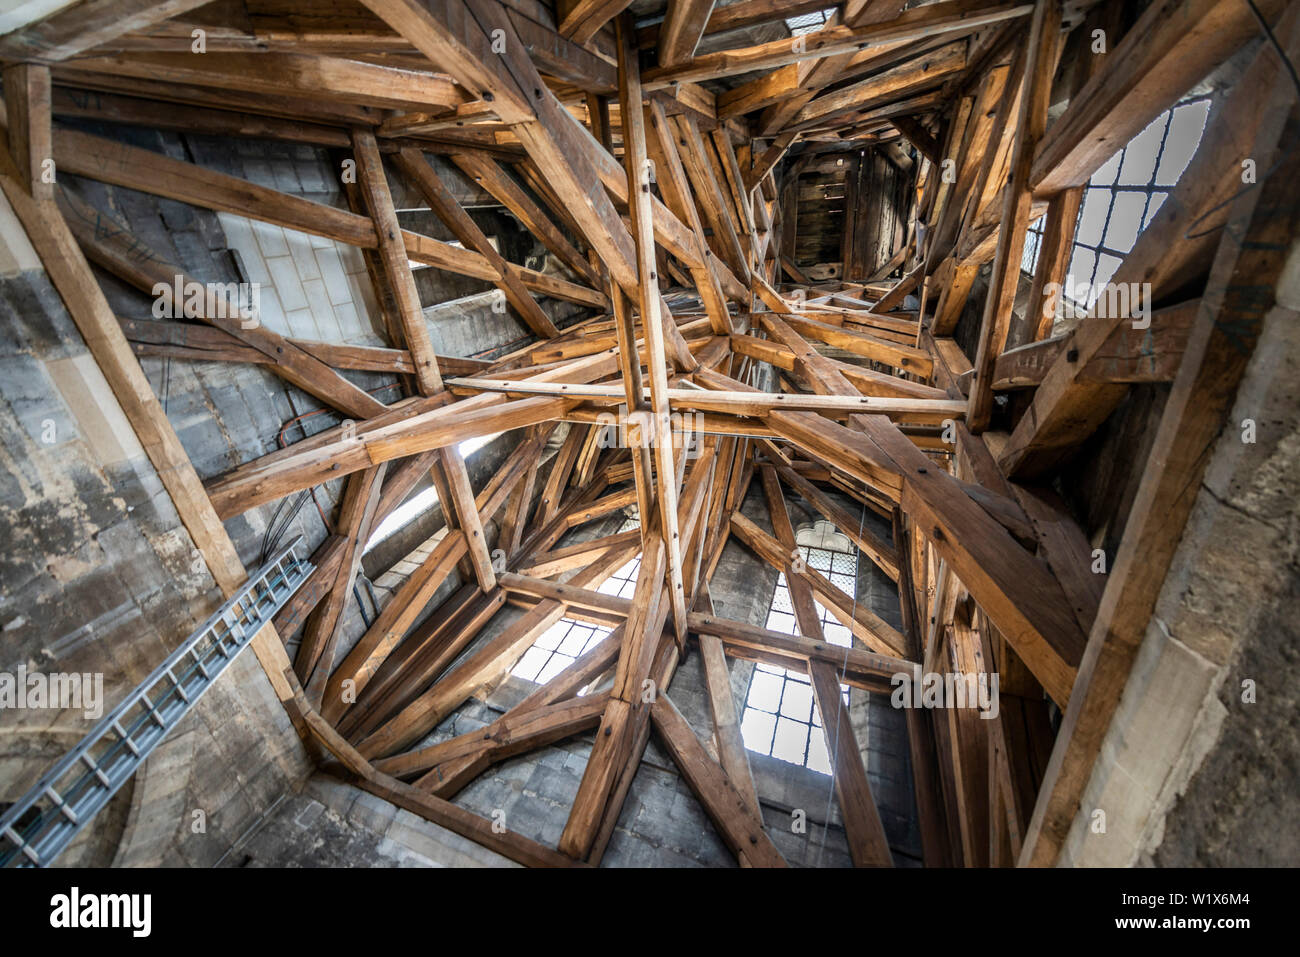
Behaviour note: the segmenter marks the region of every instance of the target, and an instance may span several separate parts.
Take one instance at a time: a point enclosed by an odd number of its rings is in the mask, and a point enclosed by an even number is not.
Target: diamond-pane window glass
[[[524,654],[511,670],[511,675],[543,685],[560,673],[611,633],[611,629],[566,618],[558,621],[544,632]]]
[[[1191,160],[1203,134],[1210,106],[1209,97],[1191,97],[1161,114],[1095,172],[1085,187],[1074,236],[1074,247],[1068,267],[1064,295],[1078,307],[1090,308],[1152,219]],[[1029,227],[1021,267],[1030,274],[1036,268],[1041,248],[1044,222],[1043,217]]]
[[[830,19],[835,12],[835,8],[831,7],[794,17],[786,18],[786,24],[791,32],[791,36],[798,36],[820,30]]]

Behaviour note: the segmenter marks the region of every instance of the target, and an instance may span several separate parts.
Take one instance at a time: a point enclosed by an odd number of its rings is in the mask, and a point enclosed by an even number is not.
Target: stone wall
[[[222,599],[164,489],[7,204],[0,203],[0,536],[0,669],[103,673],[107,711],[220,604]],[[61,860],[62,864],[214,864],[307,777],[311,764],[254,656],[244,655],[232,666]],[[127,225],[140,242],[199,281],[264,283],[264,321],[285,336],[373,345],[384,344],[373,295],[359,252],[332,242],[63,174],[59,184]],[[140,363],[200,478],[207,479],[337,423],[338,415],[258,366],[145,357]],[[89,131],[335,206],[343,206],[332,154],[302,146],[163,133],[137,128],[81,124]],[[494,311],[482,294],[490,285],[422,268],[416,275],[435,347],[449,354],[501,350],[527,331],[512,314]],[[15,800],[93,725],[82,713],[3,710],[0,714],[0,802]],[[252,570],[275,545],[300,535],[307,554],[322,540],[344,485],[342,479],[305,494],[250,510],[225,522],[241,560]],[[151,319],[151,298],[97,270],[111,307],[122,318]],[[399,395],[390,376],[347,372],[348,379],[389,401]],[[483,193],[445,164],[439,167],[453,191],[466,202],[484,202]],[[344,619],[345,636],[359,636],[365,624],[354,600]],[[546,299],[542,304],[563,325],[582,310]],[[481,487],[505,444],[470,470]],[[403,207],[419,206],[419,199],[398,187],[394,199]],[[498,230],[512,226],[500,212],[485,210]],[[479,298],[458,309],[447,301],[465,295]],[[194,811],[203,811],[205,829],[196,831]]]

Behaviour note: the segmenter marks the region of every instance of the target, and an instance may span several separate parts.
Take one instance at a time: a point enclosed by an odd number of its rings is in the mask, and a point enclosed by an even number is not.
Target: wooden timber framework
[[[223,591],[236,590],[245,574],[221,521],[337,478],[346,489],[311,579],[253,647],[301,735],[365,789],[528,866],[598,865],[652,733],[658,736],[742,866],[784,866],[760,815],[728,676],[728,656],[806,672],[821,712],[849,849],[859,867],[893,863],[839,684],[888,695],[897,672],[998,672],[1002,707],[994,721],[966,708],[906,713],[926,864],[1052,865],[1075,815],[1199,482],[1283,267],[1299,175],[1295,97],[1250,5],[1238,0],[1155,0],[1134,19],[1120,2],[847,0],[818,31],[743,46],[717,42],[827,4],[669,0],[661,22],[634,24],[620,0],[373,0],[297,3],[88,0],[0,38],[6,126],[0,185]],[[181,272],[142,246],[117,219],[63,187],[51,169],[363,248],[390,340],[387,349],[297,340],[242,323],[217,292],[186,321],[151,323],[113,314],[91,266],[145,292]],[[1029,303],[1064,278],[1083,185],[1112,154],[1217,67],[1248,47],[1254,51],[1209,123],[1192,164],[1114,277],[1151,284],[1154,336],[1127,336],[1126,317],[1094,313],[1061,339],[1035,309],[1014,314],[1028,225],[1044,229]],[[138,363],[137,354],[256,363],[350,420],[201,484]],[[901,155],[915,178],[910,220],[877,276],[815,285],[795,267],[783,188],[823,151],[848,147]],[[1173,383],[1137,499],[1109,574],[1095,574],[1092,545],[1050,484],[1136,382]],[[85,131],[69,119],[282,141],[332,149],[354,161],[348,209],[331,207]],[[492,763],[588,731],[595,743],[557,848],[495,826],[450,799]],[[338,629],[369,533],[427,476],[446,505],[449,531],[348,650]],[[491,362],[434,354],[410,263],[492,282],[534,338]],[[567,614],[613,626],[612,634],[483,730],[420,747],[434,726],[506,673],[548,627]],[[898,586],[903,629],[898,631],[798,562],[787,494],[830,521]],[[732,538],[787,576],[800,634],[784,635],[714,615],[708,581]],[[565,268],[543,273],[505,260],[448,189],[428,156],[444,157],[506,207]],[[715,731],[707,747],[672,703],[672,673],[690,652],[702,654]],[[473,488],[457,443],[516,429],[524,438],[482,489]],[[391,189],[400,180],[451,229],[454,245],[400,227]],[[640,531],[559,547],[567,531],[636,505]],[[1300,12],[1278,0],[1256,0],[1254,7],[1292,58],[1300,51]],[[400,375],[406,395],[385,405],[340,374],[354,368]],[[635,594],[624,600],[597,591],[609,574],[640,554]],[[538,304],[543,296],[581,304],[589,316],[561,331]],[[770,535],[739,511],[755,477],[771,510]],[[825,642],[815,600],[853,630],[852,650]],[[525,613],[465,657],[481,627],[508,602]],[[468,583],[417,626],[434,592],[460,566]],[[952,336],[969,302],[979,313],[976,347],[964,353]],[[885,518],[893,536],[866,531],[840,495]],[[627,443],[605,448],[604,423],[622,406]],[[1243,193],[1239,173],[1246,156],[1270,175]],[[569,426],[547,473],[540,454],[561,422]],[[484,529],[495,522],[505,562],[494,561]],[[1108,52],[1089,53],[1085,38],[1105,30]],[[689,412],[694,435],[674,431],[674,414]],[[292,662],[283,640],[302,632]],[[982,267],[988,291],[971,297]]]

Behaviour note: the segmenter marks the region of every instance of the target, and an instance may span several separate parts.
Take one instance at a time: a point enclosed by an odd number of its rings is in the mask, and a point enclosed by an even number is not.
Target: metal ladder
[[[315,566],[294,552],[301,540],[297,537],[252,575],[247,583],[176,649],[111,712],[103,717],[78,745],[53,766],[24,797],[0,816],[0,867],[47,867],[131,777],[150,754],[306,579]]]

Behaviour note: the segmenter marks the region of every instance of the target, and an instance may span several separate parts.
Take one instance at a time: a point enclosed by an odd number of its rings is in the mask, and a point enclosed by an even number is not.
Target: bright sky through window
[[[611,633],[611,629],[578,621],[563,617],[539,637],[514,667],[510,673],[527,681],[545,684]]]
[[[820,720],[808,676],[769,665],[757,664],[753,673],[742,716],[741,731],[746,748],[827,774],[832,772]],[[848,595],[856,595],[857,554],[807,546],[798,548],[808,566],[821,572]],[[778,576],[766,625],[771,630],[797,635],[797,627],[785,575]],[[826,641],[839,646],[852,647],[851,632],[818,601],[816,605]],[[841,684],[841,692],[847,705],[849,688]]]
[[[381,542],[433,507],[438,501],[436,488],[432,485],[409,498],[394,510],[373,531],[365,546],[363,553],[368,552]],[[459,443],[457,447],[462,457],[467,459],[472,453],[497,438],[501,433],[473,438]]]
[[[1076,299],[1079,306],[1090,307],[1097,297],[1097,289],[1109,281],[1135,243],[1138,235],[1147,227],[1189,163],[1201,139],[1210,107],[1208,98],[1187,99],[1159,116],[1093,175],[1084,192],[1076,228],[1072,257],[1067,270],[1066,295],[1087,284],[1086,301]],[[1044,225],[1042,217],[1029,227],[1021,267],[1032,274],[1037,263]]]
[[[786,23],[793,37],[813,32],[821,29],[835,12],[835,7],[825,9],[786,19]]]
[[[547,630],[512,669],[511,674],[521,678],[543,684],[562,671],[612,631],[607,628],[564,618]],[[630,599],[635,589],[641,559],[638,555],[626,563],[598,587],[601,593]],[[635,519],[623,522],[620,532],[639,527]]]

